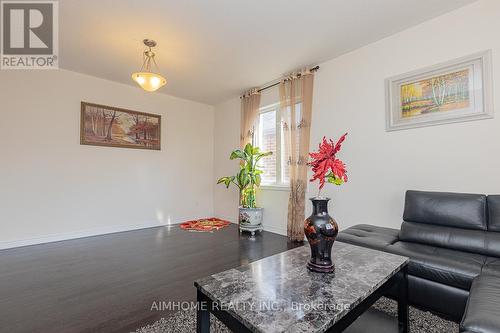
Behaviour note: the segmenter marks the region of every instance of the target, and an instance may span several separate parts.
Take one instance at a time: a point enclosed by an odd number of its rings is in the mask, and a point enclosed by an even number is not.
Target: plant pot
[[[256,231],[262,231],[263,229],[262,223],[263,215],[263,208],[249,208],[239,207],[239,227],[240,231],[249,231],[254,235]]]
[[[324,273],[333,273],[335,269],[331,256],[332,247],[338,233],[338,226],[336,222],[328,213],[328,204],[329,198],[320,197],[310,198],[313,205],[313,213],[305,221],[304,230],[311,249],[311,256],[310,260],[307,264],[307,267],[310,271]]]

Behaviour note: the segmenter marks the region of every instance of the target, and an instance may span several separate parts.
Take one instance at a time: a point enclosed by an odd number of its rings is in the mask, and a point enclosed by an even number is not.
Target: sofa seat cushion
[[[482,255],[420,244],[400,241],[386,247],[385,251],[409,257],[410,261],[408,268],[408,273],[412,275],[458,288],[469,290],[474,278],[481,273],[482,267],[486,260],[486,257]]]
[[[500,258],[496,257],[487,257],[482,269],[482,274],[488,274],[493,276],[497,276],[500,280]]]
[[[348,243],[355,245],[366,247],[378,250],[384,250],[389,245],[393,244],[398,241],[399,230],[364,224],[356,225],[345,230],[338,234],[337,241]]]
[[[478,333],[496,333],[500,332],[500,280],[498,276],[487,274],[482,274],[475,278],[472,285],[464,316],[463,317],[460,326],[461,332],[470,331]]]

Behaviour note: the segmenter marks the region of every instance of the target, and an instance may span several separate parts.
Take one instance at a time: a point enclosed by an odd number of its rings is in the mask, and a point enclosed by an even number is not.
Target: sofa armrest
[[[500,279],[496,276],[483,273],[474,279],[470,291],[469,297],[464,315],[460,324],[460,332],[491,333],[496,333],[500,332]]]
[[[399,240],[399,230],[390,228],[381,227],[365,224],[360,224],[349,228],[339,233],[336,240],[343,242],[366,247],[378,250],[384,250],[386,247],[395,243]]]

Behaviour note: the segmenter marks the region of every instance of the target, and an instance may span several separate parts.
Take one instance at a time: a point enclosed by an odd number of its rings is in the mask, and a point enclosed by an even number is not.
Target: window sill
[[[281,185],[261,185],[259,188],[262,190],[269,191],[267,190],[274,191],[289,191],[291,186],[282,184],[284,185],[279,184]]]

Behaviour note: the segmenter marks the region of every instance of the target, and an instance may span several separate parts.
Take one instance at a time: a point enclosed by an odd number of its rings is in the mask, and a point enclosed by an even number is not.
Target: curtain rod
[[[260,92],[267,89],[271,88],[280,84],[281,80],[281,79],[276,82],[266,85],[258,89],[257,91]],[[312,72],[318,71],[317,70],[321,67],[317,66],[316,66],[312,68],[309,70]],[[300,77],[300,74],[299,75]]]

